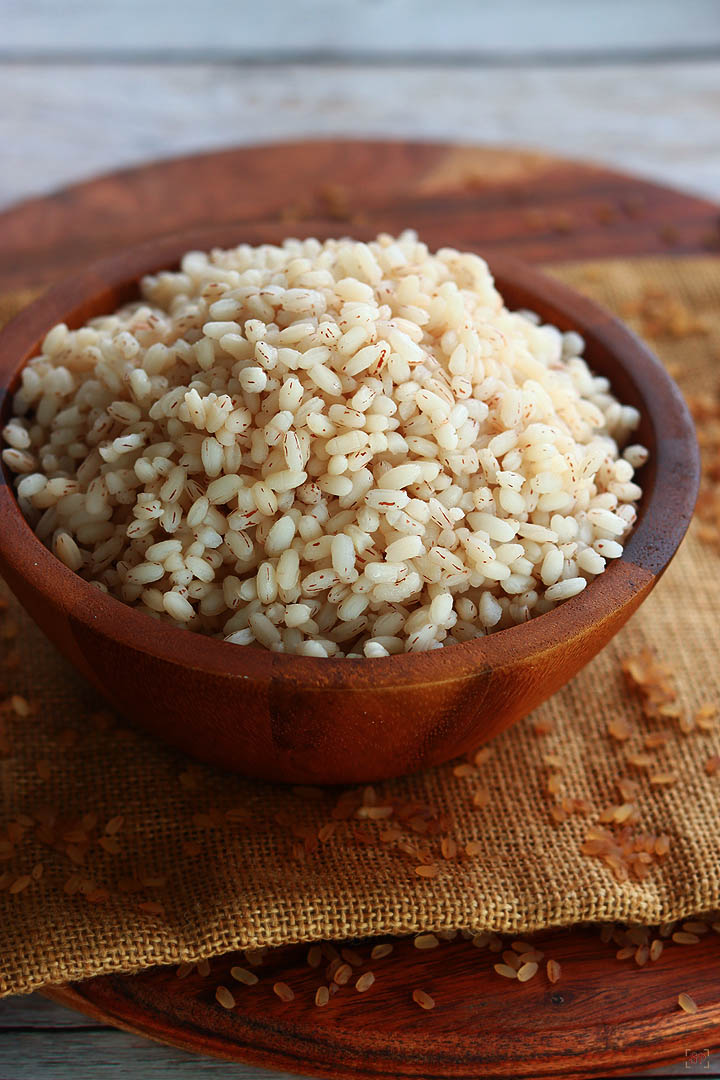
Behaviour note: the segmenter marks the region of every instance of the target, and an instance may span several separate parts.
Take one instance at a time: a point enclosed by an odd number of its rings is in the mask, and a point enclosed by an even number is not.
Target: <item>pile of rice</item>
[[[143,279],[140,300],[74,331],[57,324],[44,339],[42,354],[26,365],[4,436],[3,462],[15,473],[19,504],[38,536],[65,564],[98,588],[160,619],[244,645],[257,643],[274,651],[314,656],[381,657],[462,642],[540,615],[579,593],[621,553],[642,491],[632,477],[648,456],[641,446],[623,448],[640,415],[613,398],[607,379],[595,376],[582,358],[583,339],[540,322],[532,313],[507,311],[482,258],[448,248],[431,254],[412,232],[366,244],[348,240],[288,240],[282,245],[187,253],[179,270]]]

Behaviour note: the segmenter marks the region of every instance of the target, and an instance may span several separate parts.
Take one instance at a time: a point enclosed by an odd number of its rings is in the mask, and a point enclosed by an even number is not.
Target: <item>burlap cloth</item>
[[[522,932],[591,920],[664,921],[720,907],[720,774],[706,774],[706,761],[720,752],[718,733],[679,734],[676,720],[663,725],[673,734],[666,750],[654,751],[659,768],[678,771],[678,784],[655,791],[641,772],[640,828],[669,834],[671,853],[644,881],[619,883],[599,860],[582,855],[580,847],[599,810],[619,801],[615,781],[629,773],[624,754],[641,749],[648,727],[636,699],[628,695],[619,667],[621,657],[650,646],[675,669],[680,703],[688,714],[705,702],[719,702],[718,623],[720,556],[698,538],[695,524],[667,575],[627,628],[573,682],[527,720],[494,741],[491,754],[474,777],[456,777],[452,765],[378,786],[378,804],[424,804],[413,825],[421,829],[423,814],[444,816],[444,832],[426,837],[398,819],[339,821],[316,840],[318,828],[330,821],[339,793],[313,795],[243,780],[195,764],[97,713],[103,705],[73,673],[14,603],[0,621],[0,645],[11,666],[0,668],[1,694],[24,693],[36,707],[28,719],[3,706],[2,806],[0,832],[0,992],[7,994],[58,982],[211,956],[240,947],[449,928]],[[663,359],[678,369],[682,388],[691,393],[714,387],[720,342],[720,260],[696,257],[673,260],[656,258],[553,270],[616,311],[650,286],[667,290],[707,323],[706,331],[652,341]],[[563,792],[586,799],[594,809],[588,819],[575,814],[559,826],[551,820],[546,794],[548,753],[563,760]],[[479,854],[443,863],[437,878],[420,878],[414,868],[426,858],[437,859],[441,834],[480,843]],[[619,716],[627,718],[633,734],[623,745],[607,736],[607,723]],[[483,785],[491,792],[487,806],[477,809],[471,797]],[[5,298],[5,317],[29,296]],[[550,734],[535,735],[537,720],[553,724]],[[36,876],[19,892],[18,879],[35,869]],[[420,847],[420,856],[402,852],[408,844]],[[394,840],[379,840],[389,827]]]

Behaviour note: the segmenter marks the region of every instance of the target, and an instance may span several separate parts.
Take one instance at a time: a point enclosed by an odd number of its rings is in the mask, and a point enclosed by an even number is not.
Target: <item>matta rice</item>
[[[19,505],[40,539],[70,568],[100,589],[158,619],[244,645],[309,656],[379,657],[435,649],[524,622],[579,594],[622,550],[642,493],[633,475],[648,457],[644,447],[625,445],[640,415],[614,398],[607,379],[593,374],[582,357],[583,339],[504,306],[486,263],[476,255],[445,248],[432,255],[411,231],[396,238],[382,234],[373,242],[302,240],[184,255],[180,270],[148,276],[140,284],[141,299],[72,332],[62,323],[47,333],[41,354],[26,365],[4,435],[3,461],[14,473]]]

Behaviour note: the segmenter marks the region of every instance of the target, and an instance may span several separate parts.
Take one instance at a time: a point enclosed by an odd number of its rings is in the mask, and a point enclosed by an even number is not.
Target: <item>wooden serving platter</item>
[[[377,982],[363,995],[348,984],[324,1009],[314,1006],[314,993],[322,978],[305,964],[305,946],[274,951],[259,970],[259,985],[240,987],[227,974],[237,956],[213,960],[210,977],[178,979],[172,969],[153,969],[138,975],[103,977],[47,992],[56,1000],[109,1023],[186,1049],[289,1071],[331,1077],[485,1078],[584,1077],[634,1072],[667,1061],[703,1062],[703,1054],[720,1045],[720,937],[712,934],[696,947],[674,946],[642,969],[614,958],[615,946],[602,944],[596,929],[544,934],[539,948],[563,964],[562,981],[552,987],[543,972],[522,986],[493,972],[498,956],[459,940],[424,953],[400,941],[389,958],[372,963]],[[21,205],[0,216],[4,256],[0,272],[0,294],[30,294],[87,262],[125,246],[180,230],[226,222],[285,222],[290,235],[296,222],[326,230],[329,224],[393,231],[415,226],[430,244],[465,246],[492,253],[501,251],[538,263],[657,253],[720,252],[720,208],[712,203],[597,166],[561,160],[539,152],[403,142],[324,141],[238,149],[161,162],[109,175]],[[217,983],[232,985],[238,1005],[229,1013],[213,998]],[[426,1012],[411,1000],[416,987],[434,996],[436,1008]],[[677,995],[689,991],[700,1008],[694,1016],[679,1011]],[[271,991],[278,979],[292,986],[296,1000],[284,1004]]]
[[[602,944],[597,928],[546,934],[537,939],[539,949],[562,964],[561,979],[552,986],[543,969],[525,985],[498,975],[492,967],[503,957],[459,939],[429,951],[418,951],[411,940],[395,941],[393,954],[375,962],[368,959],[371,942],[353,945],[366,962],[325,1007],[313,1004],[326,962],[316,971],[307,966],[307,947],[297,946],[272,951],[255,971],[260,980],[255,986],[240,985],[229,976],[232,965],[250,966],[241,953],[212,960],[210,975],[178,979],[175,968],[158,968],[130,977],[101,977],[73,988],[51,990],[50,996],[93,1017],[188,1050],[301,1074],[367,1080],[379,1077],[468,1080],[536,1080],[541,1077],[585,1078],[627,1072],[675,1059],[699,1060],[717,1043],[720,1020],[720,937],[713,934],[698,947],[671,945],[658,960],[639,969],[632,960],[617,961],[615,944]],[[220,984],[231,989],[238,1006],[229,1012],[215,1001],[215,988]],[[690,992],[700,1009],[695,1016],[681,1012],[676,1001],[681,991]],[[376,981],[367,992],[358,993],[353,985],[359,973],[372,969]],[[422,1010],[411,997],[414,989],[423,990],[436,1001],[433,1010]],[[280,979],[296,993],[292,1002],[281,1002],[271,988]]]
[[[537,151],[424,143],[338,140],[290,143],[231,150],[160,162],[111,174],[20,205],[0,216],[3,256],[0,272],[0,292],[47,284],[91,260],[162,234],[230,221],[285,221],[290,236],[294,222],[344,223],[350,233],[354,223],[381,230],[418,229],[429,243],[466,245],[484,251],[502,251],[534,263],[666,252],[720,251],[720,208],[711,202],[594,165],[563,160]]]

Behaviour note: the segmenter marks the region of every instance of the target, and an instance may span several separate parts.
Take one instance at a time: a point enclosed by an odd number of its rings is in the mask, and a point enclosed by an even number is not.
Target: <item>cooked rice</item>
[[[241,644],[312,656],[380,657],[463,642],[539,615],[578,594],[620,554],[641,494],[633,472],[648,456],[643,448],[622,449],[640,416],[612,396],[607,378],[594,376],[582,358],[583,338],[505,308],[484,260],[446,248],[434,255],[409,231],[396,239],[383,234],[372,243],[310,240],[185,255],[180,270],[143,278],[140,300],[72,332],[62,323],[47,333],[41,354],[26,365],[4,436],[3,461],[16,475],[17,500],[38,536],[67,566],[100,589],[157,618]]]

